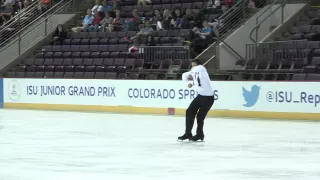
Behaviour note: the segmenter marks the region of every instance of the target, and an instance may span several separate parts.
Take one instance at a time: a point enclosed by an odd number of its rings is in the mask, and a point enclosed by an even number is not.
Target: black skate
[[[186,133],[182,136],[178,137],[178,140],[181,141],[188,139],[190,140],[192,138],[192,134],[190,133]]]
[[[199,140],[203,141],[204,139],[204,135],[202,134],[203,135],[197,134],[190,139],[192,141],[199,141]]]

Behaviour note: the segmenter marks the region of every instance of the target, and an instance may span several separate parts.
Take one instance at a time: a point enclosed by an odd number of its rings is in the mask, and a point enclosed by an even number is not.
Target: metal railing
[[[180,59],[182,60],[187,59],[191,59],[189,46],[142,46],[138,48],[139,55],[139,59],[145,59],[143,60],[147,63],[151,63],[156,60],[173,59],[171,60]]]
[[[36,6],[37,8],[38,3],[39,2],[35,1],[34,2],[27,7],[26,7],[23,9],[17,12],[18,13],[14,15],[16,16],[11,17],[11,19],[6,22],[3,24],[2,24],[0,29],[2,29],[4,27],[9,27],[16,18],[17,20],[19,16],[23,16],[28,14],[32,12],[32,8],[33,10]]]
[[[269,8],[265,9],[261,14],[256,17],[256,25],[252,30],[250,33],[250,39],[255,43],[257,43],[259,40],[259,31],[261,24],[265,22],[267,20],[275,13],[280,9],[281,13],[281,24],[285,23],[284,22],[284,8],[288,2],[288,0],[278,0],[271,4]],[[280,5],[274,9],[270,13],[270,9],[275,5]],[[253,34],[255,31],[255,36],[253,39]],[[269,14],[267,15],[265,14],[269,12]],[[264,16],[264,17],[262,20],[261,17]]]
[[[237,3],[221,16],[218,19],[218,24],[216,27],[217,33],[217,37],[220,38],[224,38],[229,35],[228,31],[238,27],[242,25],[245,22],[242,20],[246,20],[258,11],[254,8],[250,8],[249,5],[250,0],[242,0],[237,2]],[[269,2],[265,1],[256,1],[256,2],[255,6],[258,7],[256,8],[263,7],[268,4],[272,3],[277,0],[269,0]]]
[[[59,18],[63,17],[58,14],[75,14],[77,7],[77,0],[63,0],[56,4],[50,9],[45,12],[40,16],[35,18],[26,26],[20,29],[11,36],[13,37],[2,42],[4,46],[0,48],[0,69],[6,66],[10,62],[18,57],[25,52],[38,43],[50,33],[52,33],[56,27],[59,23]]]
[[[271,42],[248,44],[246,46],[246,59],[249,60],[263,61],[264,60],[284,60],[303,59],[308,58],[308,44],[306,40],[300,40],[296,41],[287,41]]]
[[[216,45],[223,41],[227,36],[231,34],[233,30],[240,26],[249,18],[257,12],[257,9],[253,9],[249,8],[249,0],[240,0],[233,6],[220,16],[213,29],[217,37],[217,42],[216,42],[212,44],[205,50],[196,57],[200,59],[205,56],[205,52],[210,51],[210,52],[215,50],[212,49],[216,48]],[[276,0],[270,0],[268,1],[256,1],[256,2],[255,6],[258,8],[263,7],[268,4],[273,2]],[[208,59],[212,60],[215,58],[211,58],[216,55],[214,54]],[[241,55],[239,58],[241,59]]]
[[[67,1],[61,1],[55,4],[51,4],[51,9],[47,10],[39,8],[39,3],[37,0],[26,8],[21,10],[18,14],[13,17],[7,22],[0,27],[0,48],[4,46],[9,41],[16,36],[18,31],[21,29],[32,25],[31,23],[36,19],[40,17],[43,17],[43,14],[49,14],[45,12],[47,11],[51,11],[64,4]]]
[[[250,38],[254,43],[258,43],[259,39],[259,29],[261,25],[279,10],[281,11],[281,24],[285,23],[284,22],[284,8],[287,4],[292,3],[310,3],[310,0],[277,0],[272,3],[269,8],[264,11],[258,16],[256,18],[256,25],[252,30],[250,33]],[[270,10],[273,6],[274,5],[279,5],[279,6],[270,12]],[[253,37],[253,33],[255,32],[255,37]],[[260,18],[263,17],[264,15],[264,18]]]

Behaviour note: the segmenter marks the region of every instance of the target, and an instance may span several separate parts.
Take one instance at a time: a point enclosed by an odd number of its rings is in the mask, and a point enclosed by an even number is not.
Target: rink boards
[[[66,79],[4,79],[1,83],[1,96],[2,104],[5,108],[28,109],[58,110],[79,111],[99,111],[128,113],[182,115],[185,115],[185,110],[196,95],[196,91],[187,87],[187,85],[181,81],[154,80],[88,80]],[[316,82],[253,82],[229,81],[221,82],[211,82],[214,89],[215,102],[208,116],[248,118],[300,119],[305,120],[320,120],[320,85]]]

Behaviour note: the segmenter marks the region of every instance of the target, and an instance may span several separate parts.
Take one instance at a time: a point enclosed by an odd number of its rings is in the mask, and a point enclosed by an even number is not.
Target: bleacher
[[[182,73],[190,69],[191,65],[191,60],[199,54],[194,52],[194,47],[189,40],[190,33],[196,27],[201,28],[203,20],[209,22],[213,31],[211,35],[214,39],[218,28],[220,38],[226,37],[232,29],[240,25],[243,19],[250,17],[251,11],[247,5],[249,1],[239,1],[235,4],[227,5],[222,0],[219,8],[208,6],[208,1],[200,0],[193,1],[189,0],[153,0],[152,4],[140,6],[136,5],[136,1],[122,1],[121,6],[118,28],[112,31],[107,28],[102,31],[78,32],[71,32],[72,27],[79,26],[84,17],[84,12],[75,20],[73,26],[67,26],[67,36],[59,45],[48,42],[44,45],[40,46],[30,55],[9,68],[5,74],[6,77],[25,78],[45,78],[126,79],[178,79]],[[320,44],[318,40],[319,14],[318,9],[314,8],[309,11],[296,22],[294,27],[291,28],[279,38],[277,42],[267,42],[256,44],[248,44],[246,58],[236,62],[234,69],[222,73],[223,79],[240,80],[314,80],[318,78],[318,69],[320,53]],[[128,40],[145,27],[145,22],[153,19],[155,10],[159,10],[161,15],[165,11],[170,9],[172,14],[178,8],[183,14],[188,10],[196,12],[195,17],[200,17],[191,21],[184,27],[178,27],[170,23],[169,27],[159,29],[157,22],[152,25],[154,31],[150,36],[140,37],[138,42]],[[137,10],[142,21],[137,30],[124,30],[125,23],[133,17],[132,10]],[[103,5],[113,6],[114,1],[105,1]],[[200,48],[204,50],[211,44],[207,44]],[[258,3],[266,4],[262,1],[256,1],[256,7]],[[148,37],[152,37],[152,46]],[[261,9],[265,6],[259,5]],[[238,75],[238,78],[231,78]]]
[[[48,45],[41,47],[31,56],[10,70],[7,74],[8,77],[17,77],[22,78],[24,77],[49,78],[128,78],[137,77],[136,73],[142,78],[151,78],[145,74],[165,74],[169,69],[173,68],[182,72],[188,70],[191,64],[191,55],[190,47],[184,43],[185,38],[193,27],[201,25],[203,20],[213,20],[217,18],[222,14],[222,10],[214,8],[210,13],[206,13],[208,1],[198,0],[194,1],[186,0],[181,1],[179,0],[152,1],[152,5],[138,6],[133,6],[136,1],[124,1],[122,5],[120,22],[124,22],[126,18],[132,18],[132,10],[137,9],[140,16],[147,20],[151,19],[154,11],[159,10],[162,14],[165,9],[180,9],[182,13],[189,9],[199,13],[199,19],[195,19],[192,23],[188,24],[188,30],[181,27],[171,27],[167,29],[163,29],[153,32],[152,36],[155,42],[156,49],[149,46],[147,37],[140,38],[139,44],[128,41],[124,38],[135,36],[138,31],[91,32],[69,32],[66,38],[61,45]],[[138,50],[129,52],[129,47],[136,47]],[[158,56],[153,56],[150,61],[150,54],[158,54]],[[139,28],[142,29],[145,25],[140,23]],[[107,1],[111,5],[112,1]],[[155,25],[153,24],[154,29],[156,29]]]
[[[320,8],[312,8],[302,16],[301,15],[294,24],[294,26],[289,28],[288,31],[283,33],[281,37],[277,37],[277,41],[261,43],[257,46],[256,44],[247,44],[247,54],[246,61],[240,60],[235,64],[242,66],[242,69],[235,71],[242,74],[243,78],[248,80],[286,80],[309,81],[320,80],[320,72],[318,68],[320,64],[320,25],[319,21],[320,17]]]

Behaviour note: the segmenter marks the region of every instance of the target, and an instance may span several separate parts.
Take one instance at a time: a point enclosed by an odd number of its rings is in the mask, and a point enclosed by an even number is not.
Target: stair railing
[[[284,8],[288,2],[288,0],[277,0],[268,7],[270,8],[265,9],[261,14],[256,17],[256,26],[254,27],[250,33],[250,38],[254,43],[258,43],[259,39],[259,30],[262,23],[263,23],[271,17],[276,12],[280,9],[281,9],[281,24],[285,23],[284,22]],[[274,6],[278,4],[280,4],[278,7],[271,11],[271,12],[270,11],[273,7]],[[261,20],[259,18],[263,17],[261,16],[265,16],[265,17]],[[255,32],[255,37],[253,37],[253,32]],[[267,14],[266,16],[264,15],[269,12],[271,13]]]

